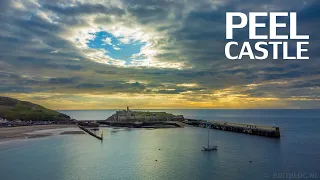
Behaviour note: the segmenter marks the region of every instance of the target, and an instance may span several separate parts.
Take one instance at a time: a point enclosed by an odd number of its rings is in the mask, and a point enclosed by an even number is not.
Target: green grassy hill
[[[0,95],[0,117],[10,120],[20,119],[21,120],[45,121],[57,121],[70,120],[70,117],[64,114],[51,110],[39,105],[24,101],[22,101],[15,99],[7,97],[1,97]]]
[[[162,112],[156,112],[140,111],[135,111],[135,116],[146,116],[161,117],[172,117],[170,118],[174,117],[174,115],[170,113]]]

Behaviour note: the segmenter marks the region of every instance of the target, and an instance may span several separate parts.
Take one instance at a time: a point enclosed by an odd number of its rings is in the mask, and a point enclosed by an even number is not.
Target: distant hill
[[[18,119],[22,120],[43,121],[59,121],[70,120],[70,117],[66,115],[53,110],[48,109],[42,106],[28,102],[15,99],[7,97],[4,97],[0,96],[0,117],[4,118],[8,120],[13,120]]]

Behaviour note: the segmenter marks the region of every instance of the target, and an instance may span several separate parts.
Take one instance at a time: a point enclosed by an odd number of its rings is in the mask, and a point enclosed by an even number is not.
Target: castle
[[[116,121],[123,121],[133,119],[135,119],[135,112],[130,110],[129,107],[128,105],[126,110],[118,111],[117,110],[113,120]]]
[[[133,111],[129,109],[129,107],[128,106],[126,110],[116,111],[116,113],[109,117],[107,120],[112,121],[122,122],[131,121],[177,121],[184,120],[183,116],[182,115],[178,115],[178,116],[168,113],[164,112],[159,112],[139,111]]]

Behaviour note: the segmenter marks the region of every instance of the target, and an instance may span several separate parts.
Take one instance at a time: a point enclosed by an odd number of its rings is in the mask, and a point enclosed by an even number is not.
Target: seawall
[[[103,136],[100,137],[93,133],[89,130],[82,126],[78,124],[77,125],[78,127],[89,134],[90,135],[102,141],[103,140]]]

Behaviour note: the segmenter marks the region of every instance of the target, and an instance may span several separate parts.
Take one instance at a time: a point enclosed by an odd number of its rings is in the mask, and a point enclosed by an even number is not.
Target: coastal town
[[[26,121],[18,119],[12,120],[8,120],[4,118],[0,117],[0,127],[11,127],[24,126],[41,125],[46,125],[63,124],[75,124],[76,122],[76,120],[72,119],[68,121],[34,121],[30,120]]]

